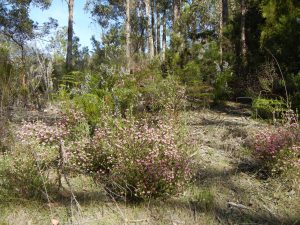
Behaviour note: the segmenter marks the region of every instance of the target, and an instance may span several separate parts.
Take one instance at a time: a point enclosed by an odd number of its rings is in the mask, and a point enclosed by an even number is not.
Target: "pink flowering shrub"
[[[167,117],[162,120],[158,119],[138,120],[132,116],[128,115],[126,119],[112,116],[107,113],[102,115],[101,120],[96,129],[92,130],[84,116],[81,112],[70,108],[67,112],[54,122],[50,124],[42,121],[32,122],[23,122],[17,132],[17,140],[21,143],[22,149],[22,154],[27,154],[31,155],[28,168],[36,168],[34,175],[30,174],[23,176],[31,178],[26,181],[29,185],[36,174],[37,170],[35,159],[37,158],[42,167],[42,173],[56,169],[59,164],[59,147],[61,142],[63,142],[67,160],[66,159],[65,169],[70,169],[75,172],[93,176],[96,182],[104,186],[110,195],[122,196],[131,199],[141,199],[161,197],[165,197],[180,192],[191,178],[191,164],[189,158],[188,153],[184,147],[183,136],[177,126],[175,121]],[[52,183],[46,177],[47,182]]]
[[[171,120],[167,124],[159,120],[156,124],[152,123],[148,124],[146,121],[138,122],[133,120],[117,119],[112,120],[106,119],[96,131],[91,141],[91,146],[81,158],[86,166],[86,170],[93,175],[96,181],[105,184],[107,191],[114,194],[132,199],[143,199],[153,197],[164,197],[179,192],[190,178],[191,170],[187,154],[180,146],[181,145]]]
[[[57,171],[57,168],[60,163],[59,159],[60,153],[59,151],[61,143],[64,143],[64,147],[66,159],[65,170],[77,171],[80,165],[76,164],[77,160],[77,152],[81,152],[89,143],[90,133],[89,127],[82,113],[70,107],[67,112],[60,114],[56,120],[28,122],[22,122],[15,130],[15,142],[12,151],[6,152],[6,156],[3,161],[4,165],[0,169],[0,183],[4,183],[7,189],[15,190],[17,195],[24,197],[40,197],[44,190],[44,184],[51,189],[56,186],[52,184],[58,181],[50,171]]]
[[[80,139],[84,136],[88,135],[89,129],[85,118],[82,112],[73,108],[69,108],[66,112],[53,122],[47,122],[41,121],[29,122],[23,121],[16,133],[17,134],[17,138],[22,144],[27,145],[32,143],[32,142],[43,145],[49,145],[54,146],[59,144],[61,140],[71,140]]]
[[[23,121],[20,128],[17,132],[17,136],[21,143],[26,144],[30,144],[30,142],[34,141],[44,145],[49,144],[57,143],[60,140],[65,138],[69,133],[68,129],[67,129],[66,125],[60,122],[56,123],[51,126],[42,121],[31,122],[27,122]]]
[[[254,155],[261,163],[266,170],[272,174],[277,174],[299,165],[300,153],[299,148],[300,138],[300,134],[297,123],[293,123],[291,124],[286,124],[282,126],[278,127],[265,129],[258,132],[251,141],[252,142],[251,147],[253,149]]]

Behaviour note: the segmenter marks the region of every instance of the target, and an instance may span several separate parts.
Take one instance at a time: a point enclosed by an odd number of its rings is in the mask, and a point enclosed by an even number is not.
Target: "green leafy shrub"
[[[120,115],[125,115],[126,110],[127,110],[134,107],[137,103],[138,99],[138,95],[139,95],[138,91],[136,87],[132,87],[130,88],[126,87],[118,88],[117,86],[117,88],[113,90],[112,97],[115,111],[117,110],[122,114]]]
[[[11,146],[12,146],[14,142],[13,133],[11,130],[11,127],[9,122],[0,120],[0,154],[8,151],[11,150]]]
[[[185,91],[184,87],[179,84],[177,80],[172,77],[168,77],[166,78],[151,82],[139,90],[141,91],[140,100],[144,104],[146,105],[151,112],[172,111],[177,111],[183,108],[185,100]]]
[[[101,109],[103,108],[103,104],[104,104],[98,96],[93,94],[85,94],[81,95],[75,96],[73,100],[76,106],[83,112],[84,116],[91,125],[95,126],[99,121],[101,114]]]
[[[217,104],[218,103],[225,100],[230,98],[231,92],[231,90],[228,84],[230,80],[232,77],[232,73],[230,68],[222,68],[225,70],[222,72],[218,72],[216,78],[214,85],[214,100]]]
[[[161,197],[165,197],[179,192],[188,181],[190,177],[191,169],[187,152],[182,149],[171,120],[164,124],[162,121],[156,121],[156,123],[138,122],[133,118],[127,119],[113,119],[105,118],[96,131],[91,143],[91,147],[82,152],[78,158],[81,164],[86,166],[85,169],[94,176],[95,180],[101,184],[105,184],[106,190],[113,195],[126,197],[130,199],[143,199]]]
[[[197,104],[197,106],[204,107],[208,107],[212,102],[214,98],[214,88],[208,85],[206,85],[202,83],[194,82],[196,83],[189,84],[186,88],[186,93],[188,101],[190,102],[192,106],[196,106],[194,105]]]
[[[192,194],[190,202],[195,209],[196,210],[206,211],[210,211],[213,209],[214,205],[214,197],[212,193],[209,190],[205,189],[202,190],[196,189],[194,190],[193,190],[191,194]]]
[[[21,146],[17,146],[15,150],[10,152],[5,155],[1,161],[0,168],[0,177],[1,189],[4,193],[7,192],[15,194],[17,197],[32,198],[42,198],[46,199],[45,187],[49,193],[54,189],[50,182],[48,170],[48,167],[51,162],[53,154],[52,154],[44,149],[39,149],[37,148],[31,149],[26,146],[25,148]]]
[[[189,85],[191,83],[197,82],[198,81],[202,81],[202,78],[200,72],[200,66],[197,62],[193,61],[189,61],[185,66],[182,71],[182,74],[179,75],[180,78],[183,83]]]
[[[285,111],[286,107],[284,102],[282,100],[272,99],[258,98],[254,100],[252,105],[252,109],[256,116],[260,117],[264,119],[268,119],[273,118],[274,114],[275,115],[278,117],[281,113]]]

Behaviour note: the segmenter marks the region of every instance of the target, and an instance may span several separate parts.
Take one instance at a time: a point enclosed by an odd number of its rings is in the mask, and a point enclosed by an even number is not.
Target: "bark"
[[[245,26],[246,14],[247,9],[246,7],[245,0],[241,0],[241,51],[242,61],[243,67],[245,67],[247,63],[247,52],[246,35],[246,30]]]
[[[69,72],[72,68],[72,55],[73,37],[73,16],[74,0],[69,0],[68,3],[68,14],[69,12],[68,19],[68,33],[67,50],[66,63],[67,69]]]
[[[156,2],[157,1],[153,0],[151,6],[152,10],[151,11],[151,26],[153,39],[154,51],[154,55],[158,54],[157,53],[157,40],[156,29],[156,25],[157,25],[155,21],[156,6]]]
[[[173,25],[176,24],[177,21],[179,16],[178,13],[179,15],[178,0],[173,0]]]
[[[167,33],[166,35],[167,29],[166,21],[167,19],[166,11],[164,11],[163,14],[163,22],[162,20],[163,26],[163,30],[162,45],[162,58],[163,62],[165,60],[166,48],[166,41]]]
[[[146,14],[147,22],[147,26],[148,42],[148,47],[149,55],[150,59],[153,59],[154,57],[154,45],[152,32],[151,25],[151,13],[150,0],[145,0]]]
[[[222,71],[223,69],[223,61],[224,43],[224,27],[227,25],[228,21],[228,0],[221,0],[221,10],[220,27],[220,66]]]
[[[181,11],[181,6],[182,0],[173,0],[173,25],[175,25],[180,17]]]
[[[161,51],[161,34],[160,30],[161,26],[161,22],[160,13],[157,12],[156,17],[157,25],[156,30],[157,28],[156,34],[157,32],[157,44],[156,42],[157,49],[157,53],[158,55]]]
[[[130,16],[131,6],[130,1],[132,0],[126,0],[126,7],[125,5],[126,11],[126,19],[125,23],[126,37],[126,55],[127,71],[130,71],[131,63],[131,33]]]
[[[192,27],[191,32],[191,38],[194,43],[196,41],[197,31],[197,17],[196,15],[192,15],[193,18],[191,22],[191,29]]]

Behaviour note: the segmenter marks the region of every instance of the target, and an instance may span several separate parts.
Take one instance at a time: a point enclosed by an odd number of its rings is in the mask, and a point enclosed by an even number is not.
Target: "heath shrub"
[[[260,131],[256,133],[252,141],[251,148],[253,149],[254,155],[261,163],[265,170],[271,174],[278,174],[288,170],[292,168],[299,167],[299,162],[300,153],[299,148],[300,134],[298,124],[294,123],[290,124],[286,124],[282,126],[269,128]]]
[[[4,155],[1,161],[0,166],[0,174],[1,192],[6,191],[11,194],[12,192],[16,197],[33,198],[42,198],[46,199],[45,186],[49,194],[54,187],[50,184],[49,174],[47,171],[50,165],[48,160],[52,156],[46,156],[47,152],[43,153],[37,146],[33,149],[26,147],[16,146],[14,150]]]
[[[129,199],[144,199],[152,197],[165,197],[171,195],[180,191],[190,178],[191,172],[191,166],[189,162],[188,156],[179,139],[179,134],[176,130],[172,120],[170,120],[166,123],[159,120],[155,122],[137,121],[132,118],[128,119],[114,119],[106,118],[96,130],[91,142],[90,148],[86,149],[84,156],[80,156],[88,172],[92,174],[97,182],[104,183],[107,191],[111,194],[126,197]]]

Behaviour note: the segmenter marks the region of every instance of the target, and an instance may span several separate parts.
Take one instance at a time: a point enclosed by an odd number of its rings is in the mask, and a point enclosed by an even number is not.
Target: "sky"
[[[79,37],[81,46],[88,46],[90,50],[92,49],[91,40],[92,35],[96,35],[95,36],[98,41],[100,38],[100,26],[95,24],[91,18],[91,15],[87,12],[84,11],[84,7],[86,0],[74,0],[74,31],[75,35]],[[46,10],[42,10],[38,8],[32,7],[30,11],[30,18],[40,24],[47,21],[50,16],[58,21],[59,26],[67,26],[68,22],[68,8],[66,0],[52,0],[52,4],[50,8]]]

